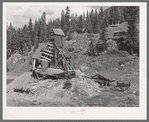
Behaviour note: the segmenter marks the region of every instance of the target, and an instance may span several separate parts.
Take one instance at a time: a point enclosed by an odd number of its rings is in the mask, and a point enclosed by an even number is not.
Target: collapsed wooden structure
[[[55,67],[53,68],[58,68],[59,65],[63,65],[61,66],[63,67],[65,71],[72,70],[71,66],[70,65],[70,56],[67,56],[69,55],[67,51],[67,55],[65,53],[64,55],[64,50],[65,50],[62,43],[63,39],[63,38],[65,35],[61,29],[57,28],[52,28],[49,37],[49,42],[45,43],[40,43],[39,46],[32,57],[33,60],[32,75],[36,75],[37,77],[35,78],[39,78],[38,77],[36,70],[38,70],[38,68],[42,67],[42,63],[43,61],[48,63],[48,65],[50,68],[52,64]]]

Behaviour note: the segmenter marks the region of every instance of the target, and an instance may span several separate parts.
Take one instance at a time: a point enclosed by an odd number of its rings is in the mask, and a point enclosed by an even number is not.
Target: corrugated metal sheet
[[[45,48],[45,46],[48,44],[44,43],[39,43],[39,46],[32,57],[32,58],[37,59],[39,59],[41,55],[41,52],[40,51]]]
[[[53,28],[53,31],[56,35],[65,36],[64,31],[63,33],[62,29],[57,28]]]

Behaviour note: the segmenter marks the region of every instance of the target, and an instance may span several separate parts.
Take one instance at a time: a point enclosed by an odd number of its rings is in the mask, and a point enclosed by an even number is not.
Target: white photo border
[[[45,120],[79,120],[88,120],[86,119],[93,120],[146,120],[147,118],[147,3],[143,2],[91,2],[74,2],[76,3],[71,2],[67,2],[63,3],[59,2],[36,2],[38,3],[32,2],[25,2],[27,3],[19,2],[4,2],[3,5],[3,65],[2,63],[3,69],[3,119],[6,120],[36,120],[40,119]],[[140,69],[139,73],[140,93],[140,103],[139,107],[7,107],[6,104],[6,50],[6,20],[6,6],[12,5],[10,6],[27,5],[37,5],[41,6],[44,5],[48,5],[48,4],[52,6],[67,6],[65,5],[72,6],[139,6],[140,8],[140,39],[140,64],[139,62]],[[84,115],[80,114],[72,114],[72,111],[80,111],[81,109],[85,109]]]

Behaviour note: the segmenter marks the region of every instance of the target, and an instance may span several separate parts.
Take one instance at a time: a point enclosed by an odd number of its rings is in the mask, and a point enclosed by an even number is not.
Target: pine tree
[[[104,19],[103,10],[101,6],[100,12],[101,16],[101,20],[100,31],[100,39],[105,42],[106,40],[106,25]]]
[[[94,32],[95,25],[94,24],[94,20],[95,22],[94,17],[94,10],[92,8],[90,15],[90,20],[93,31]]]
[[[125,9],[126,19],[128,23],[127,37],[127,41],[126,42],[128,46],[129,44],[130,49],[130,53],[133,54],[133,51],[137,48],[139,47],[139,40],[138,36],[137,23],[137,16],[138,8],[135,6],[127,6]],[[138,52],[139,54],[139,51]]]
[[[39,34],[39,21],[38,23],[36,19],[35,21],[34,30],[34,51],[38,48],[39,44],[38,36]]]
[[[42,30],[41,35],[42,42],[47,42],[48,41],[47,36],[47,32],[46,19],[46,13],[44,11],[41,17],[41,32]]]
[[[116,7],[117,11],[116,9],[117,14],[116,12],[117,16],[117,21],[118,25],[119,25],[121,17],[121,12],[120,14],[119,6]]]
[[[15,29],[15,27],[14,29],[11,22],[10,25],[7,29],[7,51],[8,49],[7,54],[7,58],[11,56],[11,54],[15,53],[17,50],[17,33]]]
[[[89,33],[89,15],[87,10],[86,17],[86,25],[85,26],[88,33]]]
[[[82,17],[83,25],[83,29],[85,29],[86,25],[86,19],[84,11]]]
[[[110,13],[109,20],[110,24],[112,24],[113,26],[114,20],[114,7],[112,5],[110,8]]]
[[[65,20],[65,15],[64,10],[62,10],[61,15],[61,25],[60,23],[62,30],[64,30]]]
[[[93,32],[95,33],[99,33],[99,25],[98,16],[97,9],[95,10],[94,21],[94,28]]]
[[[96,50],[98,53],[98,55],[100,51],[103,51],[107,49],[106,38],[106,25],[104,19],[103,10],[101,6],[100,13],[100,17],[101,21],[100,25],[101,23],[100,28],[100,39],[96,45]],[[101,43],[102,40],[102,45]]]
[[[99,28],[98,29],[100,34],[101,21],[101,12],[99,10],[98,17],[98,22]]]
[[[29,52],[34,44],[33,35],[33,28],[32,19],[30,17],[29,21],[28,32],[28,36],[29,38],[28,37],[29,40],[28,42]]]
[[[20,39],[21,34],[21,30],[22,29],[18,28],[17,33],[17,38],[16,36],[17,40],[17,51],[20,52],[20,48],[21,44]]]
[[[12,24],[10,22],[10,25],[7,29],[7,57],[8,59],[11,55],[11,45],[12,31]]]
[[[92,23],[91,14],[89,13],[87,13],[87,29],[88,33],[93,33],[93,28]]]
[[[54,19],[54,27],[56,28],[60,28],[60,25],[61,23],[59,18],[58,17],[55,21]]]
[[[23,48],[22,50],[24,55],[26,55],[28,53],[29,41],[28,32],[28,28],[26,24],[25,24],[22,30],[22,41],[21,42],[23,43],[22,47],[23,45],[22,49]]]
[[[52,28],[52,20],[50,20],[47,25],[47,38],[50,39],[50,32]]]
[[[68,6],[66,7],[65,20],[65,25],[64,23],[65,27],[64,25],[64,31],[66,35],[68,35],[70,30],[70,7]]]
[[[77,32],[80,33],[82,33],[83,29],[83,19],[81,14],[78,21],[77,30]]]
[[[119,14],[120,16],[120,23],[125,22],[124,15],[124,9],[122,9]]]
[[[73,32],[77,30],[77,20],[72,12],[71,17],[71,27],[70,31]]]

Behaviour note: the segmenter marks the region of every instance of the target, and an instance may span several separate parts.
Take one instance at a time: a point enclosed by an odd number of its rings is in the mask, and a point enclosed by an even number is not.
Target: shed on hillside
[[[64,36],[65,36],[64,31],[63,33],[62,29],[58,28],[54,28],[50,30],[52,31],[50,32],[54,32],[55,35]]]
[[[49,34],[50,38],[50,42],[53,43],[54,47],[54,52],[55,52],[54,56],[55,62],[55,66],[59,65],[58,64],[59,57],[59,53],[60,49],[64,48],[63,47],[63,43],[62,45],[63,41],[62,43],[63,39],[63,38],[65,35],[62,29],[58,28],[52,28],[50,32],[50,36]]]
[[[62,48],[63,47],[62,44],[62,39],[65,35],[63,31],[61,30],[63,29],[57,28],[52,28],[50,32],[50,41],[54,43],[59,47]]]

